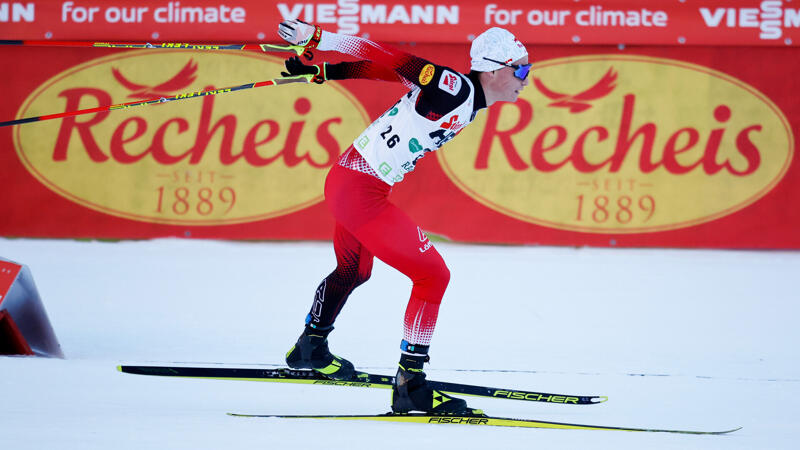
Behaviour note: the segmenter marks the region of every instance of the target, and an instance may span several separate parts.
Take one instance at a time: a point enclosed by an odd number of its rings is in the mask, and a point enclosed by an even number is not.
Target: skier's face
[[[527,75],[524,80],[515,75],[516,68],[510,67],[503,67],[497,71],[499,92],[498,100],[512,102],[516,101],[522,90],[529,84],[529,79]],[[520,66],[528,64],[528,57],[527,55],[511,63],[514,66]]]
[[[519,70],[521,66],[528,64],[528,55],[508,64],[513,67],[506,66],[496,70],[489,74],[490,76],[485,78],[485,82],[484,86],[485,90],[489,90],[487,98],[491,98],[490,104],[496,101],[501,101],[512,102],[516,101],[521,92],[529,83],[529,76],[526,72],[523,80],[518,76],[525,70]]]

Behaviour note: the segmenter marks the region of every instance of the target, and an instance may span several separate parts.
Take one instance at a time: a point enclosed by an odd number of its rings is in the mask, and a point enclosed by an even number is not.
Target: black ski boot
[[[332,330],[333,326],[322,329],[306,326],[305,330],[301,335],[296,344],[286,353],[286,363],[290,368],[299,369],[312,369],[334,380],[349,380],[354,378],[355,372],[353,364],[347,360],[332,354],[328,347],[327,337]]]
[[[412,411],[418,411],[430,414],[470,414],[477,410],[470,409],[463,399],[456,398],[430,388],[427,383],[426,376],[422,369],[424,362],[428,361],[427,346],[408,346],[421,353],[406,353],[402,354],[392,390],[392,412],[397,413],[406,413]]]

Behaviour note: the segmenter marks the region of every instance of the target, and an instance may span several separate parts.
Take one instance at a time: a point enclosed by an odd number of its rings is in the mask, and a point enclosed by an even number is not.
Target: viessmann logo
[[[26,22],[31,23],[35,21],[35,3],[31,2],[0,2],[0,23],[7,22],[17,23],[20,22]]]
[[[702,7],[698,10],[706,26],[710,28],[716,28],[720,27],[741,29],[744,33],[748,29],[758,30],[759,39],[772,40],[783,37],[785,29],[800,28],[800,9],[791,8],[790,0],[786,0],[786,8],[781,0],[764,0],[759,3],[755,2],[747,7],[718,7],[714,8]]]
[[[459,5],[432,3],[408,5],[355,0],[339,0],[334,2],[305,3],[297,2],[276,4],[278,12],[284,20],[299,18],[307,22],[318,24],[330,29],[329,24],[336,24],[338,28],[332,28],[336,33],[357,34],[360,30],[360,24],[443,24],[458,25],[460,18]]]
[[[18,156],[33,175],[53,191],[84,206],[119,217],[157,223],[185,225],[218,225],[253,221],[291,213],[321,200],[325,173],[356,134],[370,122],[360,103],[334,82],[323,88],[315,85],[283,85],[176,102],[91,114],[15,127],[14,142]],[[193,53],[177,50],[127,52],[93,60],[56,75],[33,92],[19,109],[18,118],[237,85],[267,79],[281,72],[281,61],[267,56],[247,53]]]
[[[634,56],[596,55],[545,61],[534,65],[532,85],[525,89],[517,102],[494,106],[455,141],[461,150],[436,152],[447,174],[462,190],[486,206],[513,217],[544,226],[584,232],[613,233],[651,232],[684,227],[713,220],[744,208],[768,193],[784,177],[794,155],[794,138],[787,120],[775,104],[756,89],[726,74],[705,67],[674,60]]]

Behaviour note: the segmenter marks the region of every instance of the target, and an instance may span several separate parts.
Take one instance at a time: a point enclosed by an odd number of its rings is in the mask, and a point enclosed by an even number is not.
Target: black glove
[[[282,76],[286,77],[306,75],[312,75],[311,81],[320,84],[327,80],[325,70],[325,63],[318,65],[305,65],[298,56],[293,56],[285,61],[286,72],[281,72]]]

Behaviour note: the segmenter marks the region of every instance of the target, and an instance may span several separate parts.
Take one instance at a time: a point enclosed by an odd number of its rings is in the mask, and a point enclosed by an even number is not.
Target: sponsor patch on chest
[[[439,88],[450,94],[455,96],[460,90],[462,81],[460,76],[448,70],[444,70],[440,78],[439,84]]]

